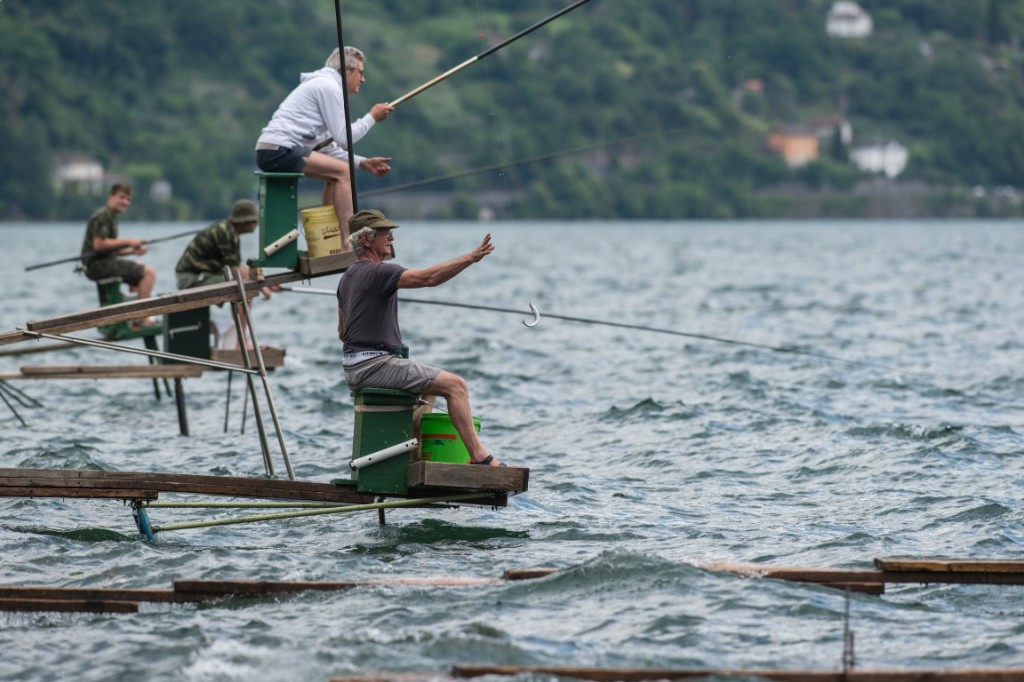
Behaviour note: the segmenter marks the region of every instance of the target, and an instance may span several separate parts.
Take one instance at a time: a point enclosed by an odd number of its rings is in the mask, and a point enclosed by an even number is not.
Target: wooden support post
[[[184,397],[183,380],[179,377],[174,377],[174,390],[176,402],[180,431],[180,435],[185,436],[190,436],[185,399]]]

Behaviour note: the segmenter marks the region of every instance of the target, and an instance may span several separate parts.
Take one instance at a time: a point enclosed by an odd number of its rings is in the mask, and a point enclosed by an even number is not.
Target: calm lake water
[[[0,499],[0,549],[4,585],[169,588],[175,579],[341,580],[396,577],[499,577],[504,569],[552,567],[560,573],[540,580],[471,588],[382,587],[205,605],[143,605],[139,615],[0,614],[0,680],[326,680],[333,675],[379,671],[444,672],[454,663],[656,667],[837,669],[843,652],[844,593],[812,585],[744,578],[702,570],[695,563],[718,561],[868,569],[876,557],[1024,559],[1024,387],[1022,364],[1024,222],[624,223],[406,224],[396,232],[398,262],[419,268],[466,252],[492,231],[497,251],[443,287],[405,296],[520,309],[648,326],[827,354],[847,362],[649,332],[549,319],[528,330],[516,315],[407,303],[399,307],[403,331],[415,357],[466,376],[485,444],[504,461],[531,468],[530,489],[504,509],[392,510],[383,529],[369,513],[166,533],[154,544],[139,540],[129,510],[117,501]],[[44,407],[21,410],[25,428],[0,404],[0,466],[261,476],[263,464],[252,418],[241,435],[237,380],[230,433],[223,432],[226,377],[213,373],[186,382],[192,437],[179,437],[173,400],[156,401],[148,381],[17,383]],[[1024,665],[1024,587],[893,585],[884,596],[854,595],[849,606],[858,667],[959,669]],[[331,297],[282,293],[253,307],[261,343],[286,347],[287,365],[270,376],[297,478],[324,482],[345,472],[354,411],[340,369],[334,302]],[[95,288],[67,265],[26,273],[21,266],[76,254],[83,225],[3,224],[0,231],[10,262],[0,273],[4,293],[0,330],[95,305]],[[81,348],[67,352],[0,358],[0,372],[31,364],[140,362],[136,356]],[[153,246],[159,292],[170,291],[183,240]],[[121,233],[157,238],[194,225],[127,223]],[[153,510],[155,524],[231,513]],[[334,289],[337,276],[310,282],[311,287]],[[256,237],[242,239],[251,256]]]

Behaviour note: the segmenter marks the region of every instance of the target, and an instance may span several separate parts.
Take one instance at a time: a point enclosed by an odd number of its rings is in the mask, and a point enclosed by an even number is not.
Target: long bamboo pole
[[[395,107],[450,77],[472,64],[481,60],[561,16],[590,1],[588,0],[576,0],[578,1],[523,30],[511,37],[474,56],[455,67],[435,77],[391,102],[391,106]]]
[[[469,493],[460,495],[440,497],[398,500],[390,502],[373,503],[358,505],[351,505],[303,511],[260,515],[230,519],[216,519],[202,522],[184,523],[151,527],[154,533],[168,531],[221,526],[266,521],[272,521],[321,515],[394,508],[427,506],[441,503],[463,501],[488,496],[480,493]]]

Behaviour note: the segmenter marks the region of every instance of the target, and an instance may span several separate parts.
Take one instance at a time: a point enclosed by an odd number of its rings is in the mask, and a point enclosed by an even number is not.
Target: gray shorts
[[[345,368],[345,377],[351,391],[367,387],[396,389],[421,394],[439,374],[442,370],[395,355],[387,355],[368,360]]]

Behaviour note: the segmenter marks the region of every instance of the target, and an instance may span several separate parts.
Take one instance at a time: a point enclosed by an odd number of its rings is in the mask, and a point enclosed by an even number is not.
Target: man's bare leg
[[[479,439],[472,420],[472,412],[468,395],[468,388],[464,379],[450,372],[442,371],[424,391],[424,393],[444,397],[448,406],[448,413],[453,425],[466,447],[473,462],[481,462],[490,455]],[[501,464],[496,458],[492,458],[490,465],[497,466]]]
[[[325,184],[323,195],[324,204],[333,205],[338,218],[341,235],[342,251],[350,251],[348,240],[348,221],[353,212],[353,207],[350,176],[348,164],[323,153],[317,152],[311,152],[302,170],[306,176],[324,180]]]

